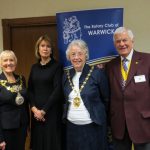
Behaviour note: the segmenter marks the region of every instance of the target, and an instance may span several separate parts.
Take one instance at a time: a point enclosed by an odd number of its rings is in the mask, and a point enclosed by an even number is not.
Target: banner
[[[71,41],[76,39],[80,39],[84,40],[87,44],[89,48],[89,59],[87,63],[92,64],[97,64],[101,62],[105,62],[109,60],[113,57],[117,56],[117,52],[114,46],[113,41],[113,34],[116,28],[123,26],[123,8],[114,8],[110,9],[105,9],[87,10],[81,11],[67,12],[57,13],[56,16],[57,21],[58,37],[58,47],[59,51],[60,61],[64,66],[65,68],[69,68],[71,65],[69,61],[67,61],[66,56],[66,52],[65,54],[68,45]]]

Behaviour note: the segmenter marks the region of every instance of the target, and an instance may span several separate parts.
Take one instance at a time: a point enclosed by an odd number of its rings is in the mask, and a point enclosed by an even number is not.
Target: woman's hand
[[[35,119],[38,121],[45,121],[45,118],[44,117],[45,113],[42,113],[45,111],[37,109],[34,105],[31,109],[34,114]]]
[[[0,143],[0,148],[1,150],[5,150],[6,144],[4,141]]]

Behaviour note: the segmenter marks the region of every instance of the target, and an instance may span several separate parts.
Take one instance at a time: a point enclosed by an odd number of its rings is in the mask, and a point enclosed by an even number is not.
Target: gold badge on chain
[[[75,97],[73,100],[73,104],[75,108],[76,106],[76,108],[80,106],[81,101],[79,97]]]
[[[73,100],[73,104],[75,108],[78,108],[80,106],[81,102],[81,100],[79,96],[78,97],[78,92],[76,91],[72,82],[71,82],[69,70],[67,71],[67,75],[69,82],[70,86],[71,86],[75,93],[77,93],[77,95]],[[90,70],[82,84],[79,90],[79,93],[81,93],[81,92],[88,80],[91,75],[92,72],[94,68],[94,66],[92,66]]]

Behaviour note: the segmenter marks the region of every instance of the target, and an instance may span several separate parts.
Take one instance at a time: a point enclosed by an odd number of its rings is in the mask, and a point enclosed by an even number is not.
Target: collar
[[[133,51],[135,50],[132,49],[128,56],[126,58],[130,63],[133,55]],[[121,61],[125,58],[121,56]]]
[[[85,77],[89,71],[90,70],[90,66],[87,64],[85,64],[81,73],[80,79],[81,77],[81,79]],[[71,78],[74,76],[76,72],[74,68],[73,67],[70,71],[70,74]]]

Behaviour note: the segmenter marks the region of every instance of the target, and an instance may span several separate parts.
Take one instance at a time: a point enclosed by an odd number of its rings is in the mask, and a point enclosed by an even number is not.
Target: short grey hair
[[[17,63],[17,58],[15,54],[12,50],[5,50],[1,52],[0,55],[0,66],[1,66],[3,58],[7,56],[9,56],[13,58],[15,62],[16,65]]]
[[[85,51],[86,55],[86,60],[90,59],[89,58],[89,50],[87,45],[85,41],[78,39],[80,40],[73,40],[68,46],[66,52],[66,56],[67,60],[70,60],[69,55],[70,51],[72,47],[73,46],[77,46],[81,48],[81,50]]]
[[[115,35],[118,34],[125,32],[129,34],[128,35],[131,39],[132,40],[133,40],[134,36],[132,31],[129,29],[124,27],[120,27],[116,29],[113,36],[113,41],[115,41]]]

